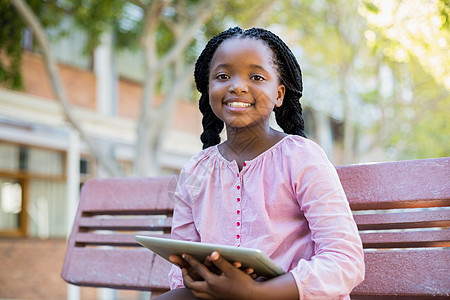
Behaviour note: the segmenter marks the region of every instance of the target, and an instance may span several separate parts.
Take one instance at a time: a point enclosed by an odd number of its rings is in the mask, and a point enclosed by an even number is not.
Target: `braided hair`
[[[299,100],[302,95],[302,76],[300,67],[295,57],[289,48],[278,36],[267,30],[260,28],[252,28],[245,31],[238,27],[233,27],[215,36],[209,41],[196,62],[194,74],[197,89],[201,94],[199,105],[200,110],[203,115],[202,124],[204,130],[200,137],[203,144],[203,149],[220,143],[220,133],[224,127],[224,122],[217,117],[213,112],[209,102],[208,86],[209,82],[210,64],[217,49],[223,41],[233,38],[253,38],[265,42],[274,54],[274,63],[278,68],[279,78],[280,84],[284,85],[286,89],[283,104],[279,107],[274,107],[275,117],[278,125],[282,128],[285,133],[306,137],[304,130],[304,121],[302,115],[302,109]]]

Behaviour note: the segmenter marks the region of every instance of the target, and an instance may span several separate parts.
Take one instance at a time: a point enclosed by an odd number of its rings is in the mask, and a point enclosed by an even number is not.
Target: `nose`
[[[248,92],[248,87],[246,82],[241,77],[235,76],[230,82],[229,90],[228,90],[230,93],[239,94]]]

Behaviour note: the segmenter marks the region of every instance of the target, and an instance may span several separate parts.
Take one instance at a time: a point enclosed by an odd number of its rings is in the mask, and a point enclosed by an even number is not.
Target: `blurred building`
[[[89,178],[107,176],[84,143],[66,120],[61,104],[55,99],[42,55],[26,50],[23,59],[22,69],[24,89],[19,91],[0,86],[0,266],[0,299],[66,299],[67,286],[59,275],[65,250],[65,237],[70,228],[70,215],[74,213],[74,203],[70,203],[68,177],[75,178],[77,187]],[[76,118],[80,125],[101,149],[108,152],[119,165],[123,176],[133,176],[132,167],[136,137],[136,126],[140,113],[143,74],[139,58],[128,53],[116,54],[108,40],[91,56],[82,55],[83,34],[74,30],[70,36],[54,44],[52,49],[59,62],[59,70]],[[172,122],[164,135],[159,156],[159,166],[163,173],[177,173],[189,157],[200,150],[201,117],[196,102],[188,99],[178,99]],[[96,299],[98,292],[87,288],[81,291],[81,299]],[[75,151],[76,168],[70,167],[70,156]],[[116,294],[115,298],[134,299],[129,293],[121,297]],[[80,174],[72,174],[74,170]]]

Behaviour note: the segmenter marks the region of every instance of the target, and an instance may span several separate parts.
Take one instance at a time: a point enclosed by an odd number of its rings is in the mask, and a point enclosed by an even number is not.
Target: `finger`
[[[188,254],[182,254],[182,258],[189,264],[190,264],[195,271],[203,278],[206,280],[207,277],[213,273],[210,273],[206,266],[201,263],[195,258],[192,256]]]
[[[211,259],[214,264],[224,273],[229,273],[235,271],[236,269],[233,265],[226,260],[216,251],[214,251],[211,255]]]
[[[211,268],[209,267],[213,266],[213,264],[211,260],[211,257],[209,256],[207,256],[204,261],[203,263],[207,268]]]
[[[254,269],[249,267],[245,268],[243,268],[243,266],[241,262],[233,262],[232,265],[236,268],[243,270],[247,275],[249,275],[253,273],[254,273]]]
[[[245,273],[249,275],[254,273],[254,269],[252,268],[246,268],[245,270],[244,268]]]
[[[207,293],[208,287],[206,282],[204,281],[197,281],[195,280],[191,277],[186,269],[182,269],[183,280],[184,282],[185,287],[189,289],[193,294],[196,298],[207,299],[212,299],[210,295]]]
[[[183,263],[183,259],[178,255],[170,255],[169,257],[169,261],[181,267],[182,263]]]
[[[223,272],[215,266],[212,261],[210,256],[207,256],[205,259],[204,264],[208,269],[211,272],[217,275],[219,275]]]
[[[181,268],[185,268],[189,267],[189,265],[181,256],[177,255],[170,255],[169,258],[170,261],[176,265]]]

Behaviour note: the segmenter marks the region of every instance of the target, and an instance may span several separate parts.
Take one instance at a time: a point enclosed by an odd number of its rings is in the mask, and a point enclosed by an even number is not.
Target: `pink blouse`
[[[172,231],[172,238],[260,249],[294,277],[297,285],[300,299],[349,299],[348,293],[364,279],[364,262],[362,244],[345,195],[334,167],[328,160],[322,149],[312,141],[298,136],[289,135],[263,153],[252,160],[245,162],[240,172],[236,161],[227,161],[220,153],[217,146],[209,147],[190,159],[180,174],[176,192]],[[173,265],[169,275],[172,289],[184,286],[180,269]]]

